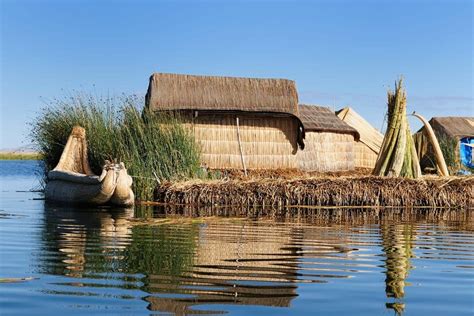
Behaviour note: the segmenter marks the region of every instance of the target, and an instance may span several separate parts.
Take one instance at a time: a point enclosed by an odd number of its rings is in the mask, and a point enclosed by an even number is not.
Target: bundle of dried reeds
[[[395,91],[388,90],[388,127],[377,160],[373,173],[374,175],[383,176],[392,176],[396,177],[400,176],[410,178],[416,178],[421,176],[421,171],[419,163],[407,118],[406,111],[406,93],[403,87],[403,82],[401,78],[395,85]]]
[[[460,207],[464,208],[472,206],[474,202],[474,177],[462,178],[432,178],[420,180],[365,176],[361,177],[342,177],[279,179],[255,179],[246,181],[238,180],[192,181],[177,183],[166,183],[158,187],[155,192],[155,201],[164,203],[193,205],[191,207],[204,207],[219,208],[224,206],[231,207],[246,207],[256,208],[267,207],[280,209],[292,206],[362,206],[441,207]]]

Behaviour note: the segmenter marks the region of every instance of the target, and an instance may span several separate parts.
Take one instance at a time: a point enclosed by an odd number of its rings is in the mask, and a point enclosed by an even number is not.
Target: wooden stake
[[[240,152],[242,164],[244,171],[245,176],[247,176],[247,171],[244,156],[242,147],[241,142],[240,132],[239,123],[239,117],[236,117],[236,121],[237,131],[238,140]]]

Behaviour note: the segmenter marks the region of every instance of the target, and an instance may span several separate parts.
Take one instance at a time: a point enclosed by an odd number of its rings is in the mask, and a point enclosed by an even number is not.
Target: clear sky
[[[145,93],[151,72],[165,72],[214,75],[285,78],[296,80],[300,102],[326,105],[338,108],[348,105],[353,107],[377,128],[381,129],[386,108],[386,91],[400,74],[405,76],[409,111],[415,110],[425,116],[474,115],[473,80],[473,1],[385,1],[381,0],[367,1],[166,1],[47,1],[1,0],[1,148],[14,148],[27,143],[28,123],[43,105],[41,97],[50,98],[66,95],[65,91],[84,90],[98,94]]]

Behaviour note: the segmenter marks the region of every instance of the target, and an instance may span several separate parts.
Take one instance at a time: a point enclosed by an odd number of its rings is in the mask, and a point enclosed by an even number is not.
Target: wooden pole
[[[239,117],[236,117],[236,121],[237,131],[238,141],[240,152],[242,164],[244,171],[245,176],[247,176],[247,170],[244,157],[243,151],[241,143],[240,131],[239,122]]]

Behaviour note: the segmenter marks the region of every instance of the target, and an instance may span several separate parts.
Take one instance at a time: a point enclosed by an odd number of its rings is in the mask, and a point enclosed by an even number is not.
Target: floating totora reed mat
[[[207,181],[192,181],[173,183],[165,183],[155,189],[155,201],[170,204],[184,204],[205,207],[263,207],[282,208],[292,206],[316,206],[325,207],[329,206],[346,207],[374,206],[393,207],[439,207],[470,208],[474,206],[474,177],[424,178],[415,180],[411,179],[368,176],[361,177],[340,177],[284,179],[221,180]]]

